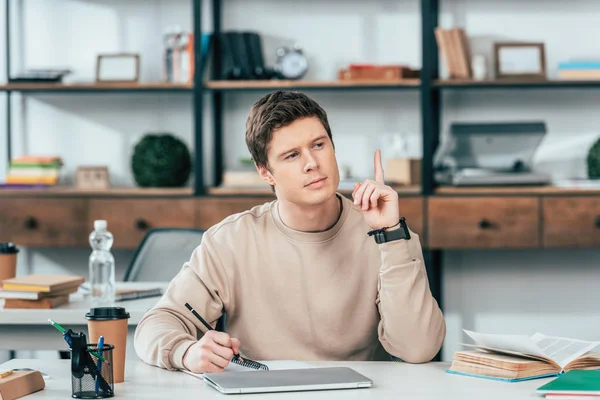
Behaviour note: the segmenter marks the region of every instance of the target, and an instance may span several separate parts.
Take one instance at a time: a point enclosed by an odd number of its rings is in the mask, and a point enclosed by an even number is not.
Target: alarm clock
[[[308,63],[306,57],[303,53],[302,49],[296,45],[293,48],[281,47],[277,49],[277,58],[274,67],[274,69],[279,78],[284,79],[289,79],[293,80],[302,78],[308,69]]]

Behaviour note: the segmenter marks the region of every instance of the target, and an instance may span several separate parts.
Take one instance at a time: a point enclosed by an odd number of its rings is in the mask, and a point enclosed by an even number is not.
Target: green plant
[[[153,133],[144,135],[140,141],[135,145],[131,161],[131,167],[136,184],[141,187],[177,187],[185,185],[191,173],[192,162],[190,153],[185,143],[171,134],[165,133]]]
[[[592,146],[589,151],[587,158],[588,176],[591,179],[600,179],[600,139],[598,139]]]

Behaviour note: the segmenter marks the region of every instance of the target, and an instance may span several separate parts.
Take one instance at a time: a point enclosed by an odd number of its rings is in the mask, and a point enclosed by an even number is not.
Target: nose
[[[306,157],[305,162],[304,172],[307,173],[312,171],[316,169],[318,169],[319,165],[317,160],[312,153],[309,152]]]

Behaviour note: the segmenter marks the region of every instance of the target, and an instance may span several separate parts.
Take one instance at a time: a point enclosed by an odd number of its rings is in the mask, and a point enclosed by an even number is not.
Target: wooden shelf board
[[[97,91],[99,92],[104,91],[169,91],[190,91],[194,88],[192,84],[177,84],[161,82],[125,83],[99,83],[92,82],[88,83],[71,83],[67,84],[57,83],[13,83],[0,86],[0,91],[47,92],[67,92],[88,91],[92,92]]]
[[[448,79],[444,80],[437,80],[434,86],[442,88],[520,88],[564,88],[587,87],[600,87],[600,80],[577,80],[555,79],[542,80],[528,79],[499,79],[478,81],[469,79]]]
[[[438,195],[499,195],[600,195],[600,189],[574,188],[570,188],[551,186],[539,186],[525,187],[513,186],[491,187],[440,187],[436,189],[435,194]]]
[[[416,79],[407,79],[403,80],[384,81],[376,80],[344,81],[320,81],[298,80],[258,80],[236,81],[231,80],[217,81],[206,81],[205,88],[212,90],[233,90],[256,89],[274,89],[283,88],[316,89],[323,88],[332,89],[355,88],[418,88],[420,84],[420,80]]]
[[[207,190],[208,195],[216,195],[239,196],[269,196],[274,197],[274,194],[270,188],[248,188],[226,187],[212,187]],[[412,195],[418,195],[422,192],[420,186],[399,186],[395,188],[399,194]],[[349,195],[353,191],[341,189],[339,192],[345,195]]]
[[[69,197],[117,197],[121,196],[142,197],[179,196],[189,196],[193,195],[193,188],[189,187],[179,188],[137,188],[133,187],[113,188],[106,190],[95,190],[79,189],[71,187],[53,187],[44,189],[14,189],[4,188],[0,189],[0,197]]]

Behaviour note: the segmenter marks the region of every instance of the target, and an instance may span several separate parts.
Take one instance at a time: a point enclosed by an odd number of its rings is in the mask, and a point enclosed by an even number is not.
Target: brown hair
[[[246,124],[246,143],[253,160],[257,166],[268,168],[268,152],[273,132],[300,119],[310,117],[316,117],[320,120],[333,144],[332,135],[326,113],[317,102],[300,92],[278,90],[264,96],[253,105],[249,113]]]

